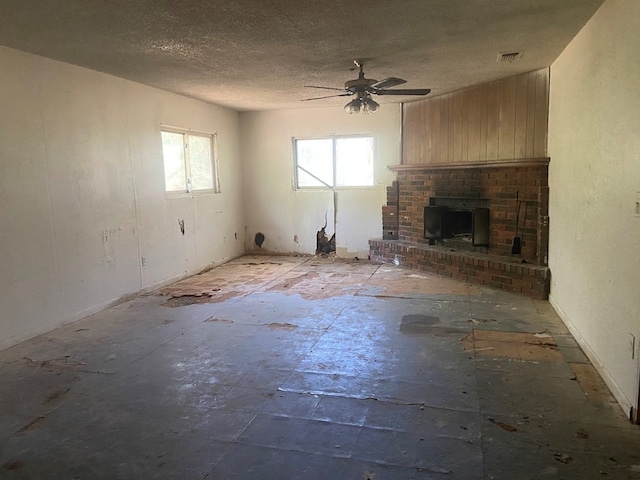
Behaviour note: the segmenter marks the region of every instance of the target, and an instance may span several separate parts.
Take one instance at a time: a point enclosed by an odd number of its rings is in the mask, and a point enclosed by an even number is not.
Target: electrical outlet
[[[141,263],[143,267],[146,266],[147,262],[146,257],[142,256],[141,259]]]

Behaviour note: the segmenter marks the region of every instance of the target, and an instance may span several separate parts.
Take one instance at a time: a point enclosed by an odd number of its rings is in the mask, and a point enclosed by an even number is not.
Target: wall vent
[[[508,62],[510,63],[521,58],[522,56],[522,52],[504,52],[506,53],[501,53],[498,55],[497,62]]]

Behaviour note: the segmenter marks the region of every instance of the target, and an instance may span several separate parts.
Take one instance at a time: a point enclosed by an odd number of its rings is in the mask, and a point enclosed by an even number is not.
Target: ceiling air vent
[[[497,62],[508,62],[510,63],[522,57],[522,52],[507,52],[505,53],[501,53],[498,55]]]

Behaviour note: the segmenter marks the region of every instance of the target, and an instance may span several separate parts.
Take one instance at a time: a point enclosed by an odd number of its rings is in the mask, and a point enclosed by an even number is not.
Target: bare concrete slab
[[[479,479],[587,478],[640,479],[640,431],[625,416],[551,308],[544,302],[400,268],[365,261],[253,255],[245,257],[122,304],[0,353],[0,478],[14,479],[175,479],[328,478],[361,479]]]

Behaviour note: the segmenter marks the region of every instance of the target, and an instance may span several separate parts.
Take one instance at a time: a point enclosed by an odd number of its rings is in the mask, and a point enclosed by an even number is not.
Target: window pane
[[[298,179],[297,177],[299,187],[327,187],[327,185],[319,181],[314,177],[308,174],[302,170],[298,168]]]
[[[186,172],[184,151],[183,144],[183,135],[178,133],[168,132],[161,132],[162,137],[164,166],[166,191],[186,191]]]
[[[296,156],[298,180],[298,187],[333,186],[333,145],[331,139],[318,139],[316,140],[296,140]]]
[[[346,138],[336,139],[336,186],[372,186],[374,182],[373,175],[373,138],[369,137],[361,138]]]
[[[211,137],[206,137],[189,135],[189,155],[191,174],[191,182],[193,190],[208,190],[213,189],[212,160]]]

